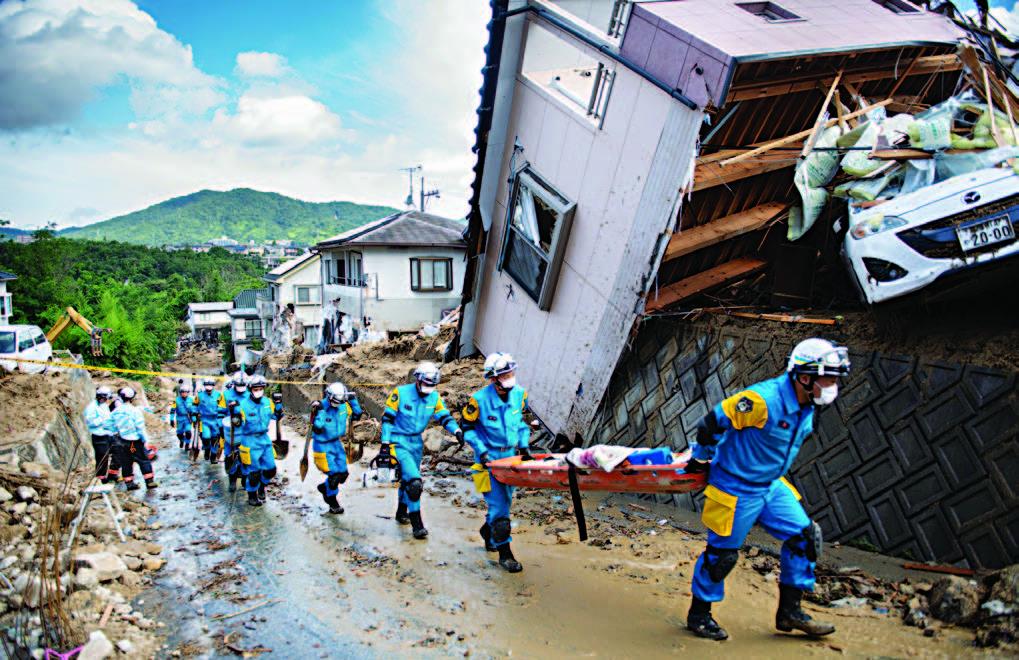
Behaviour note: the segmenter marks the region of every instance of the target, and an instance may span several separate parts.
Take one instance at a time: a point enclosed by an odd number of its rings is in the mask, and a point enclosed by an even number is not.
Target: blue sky
[[[406,194],[406,178],[398,168],[421,163],[430,184],[443,192],[428,210],[452,216],[464,215],[472,177],[474,126],[489,11],[486,0],[27,0],[0,0],[0,141],[0,216],[21,227],[35,227],[52,220],[64,225],[97,221],[203,188],[222,189],[245,186],[315,201],[342,199],[399,206]]]

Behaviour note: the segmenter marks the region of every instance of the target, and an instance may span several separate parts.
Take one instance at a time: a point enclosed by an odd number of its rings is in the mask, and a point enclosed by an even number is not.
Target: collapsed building
[[[532,408],[547,430],[579,444],[686,447],[700,418],[721,398],[782,370],[796,340],[820,334],[849,344],[855,368],[836,404],[820,412],[815,438],[806,444],[790,475],[828,539],[857,542],[899,555],[975,566],[999,567],[1019,559],[1019,491],[1012,476],[1019,467],[1019,417],[1014,360],[927,350],[927,345],[874,331],[864,343],[852,334],[904,300],[962,300],[953,308],[972,313],[966,286],[987,271],[1012,273],[1019,176],[1015,176],[1015,82],[984,34],[974,41],[958,24],[904,0],[740,2],[692,0],[650,2],[495,0],[481,98],[461,321],[454,349],[462,355],[506,351],[516,355]],[[665,497],[679,506],[696,507],[694,497]],[[908,265],[887,254],[893,248],[907,255]]]

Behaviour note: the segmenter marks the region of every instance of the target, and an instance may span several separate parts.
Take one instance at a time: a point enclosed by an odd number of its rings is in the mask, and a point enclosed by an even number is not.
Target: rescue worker
[[[234,408],[231,414],[231,423],[242,432],[238,447],[238,453],[245,481],[249,506],[261,506],[266,500],[266,487],[276,475],[275,455],[268,431],[273,420],[281,419],[283,415],[283,407],[274,403],[270,398],[265,396],[267,381],[262,375],[255,375],[250,378],[248,385],[249,395]]]
[[[421,362],[413,372],[414,382],[394,388],[388,398],[382,418],[381,441],[383,445],[395,444],[395,457],[400,466],[401,484],[398,493],[398,504],[395,519],[400,524],[411,523],[413,538],[424,539],[429,534],[421,519],[420,504],[423,488],[420,468],[423,452],[422,434],[431,420],[441,425],[460,442],[464,442],[464,434],[446,407],[436,388],[440,380],[440,370],[433,362]]]
[[[216,379],[212,377],[205,377],[202,383],[202,388],[194,397],[191,402],[192,407],[198,417],[204,458],[212,464],[217,464],[221,445],[221,435],[222,425],[220,419],[220,410],[226,405],[221,392],[216,389]]]
[[[349,393],[342,383],[336,382],[327,387],[323,400],[312,402],[312,408],[315,413],[312,426],[313,436],[313,456],[316,467],[327,477],[317,488],[329,508],[329,514],[341,514],[345,511],[338,501],[339,485],[345,483],[349,476],[346,455],[342,439],[347,432],[349,419],[357,420],[362,417],[363,411],[356,397]]]
[[[493,353],[484,361],[484,375],[491,383],[472,395],[462,412],[464,436],[474,451],[477,463],[486,466],[489,461],[519,454],[523,460],[531,460],[529,449],[530,428],[523,419],[527,408],[527,392],[517,384],[515,373],[517,365],[509,353]],[[514,557],[511,548],[511,531],[510,510],[515,489],[495,480],[491,480],[490,490],[483,494],[488,508],[486,520],[480,531],[486,550],[499,552],[499,564],[510,573],[521,572],[522,566]]]
[[[95,400],[89,403],[84,412],[85,420],[90,433],[96,464],[95,475],[105,485],[112,474],[116,475],[116,461],[112,459],[115,448],[116,430],[111,419],[110,401],[113,395],[112,390],[106,386],[99,386],[95,394]]]
[[[133,404],[137,393],[130,387],[124,387],[119,391],[122,402],[111,415],[121,441],[119,463],[124,472],[123,477],[127,490],[136,490],[141,487],[134,481],[133,466],[137,463],[145,481],[147,489],[155,489],[158,485],[154,479],[154,472],[146,450],[148,439],[143,412]]]
[[[193,404],[190,400],[191,386],[185,382],[181,382],[178,387],[178,391],[170,410],[170,426],[176,428],[176,433],[181,449],[186,449],[191,441],[193,410]]]
[[[783,475],[790,469],[805,438],[811,433],[816,407],[832,404],[838,393],[838,379],[849,374],[850,364],[847,350],[823,339],[811,338],[796,345],[789,358],[785,374],[753,385],[716,405],[699,423],[687,472],[709,472],[702,518],[708,529],[707,547],[694,566],[692,603],[687,620],[687,628],[699,636],[722,641],[729,636],[711,616],[711,604],[724,598],[724,579],[738,561],[738,552],[750,528],[756,523],[784,544],[781,549],[778,608],[775,626],[781,631],[799,630],[811,636],[829,635],[836,629],[830,624],[812,620],[800,607],[802,593],[815,587],[815,562],[821,551],[821,529],[805,514],[799,493]]]
[[[238,479],[242,477],[242,467],[238,457],[238,449],[242,435],[240,429],[230,424],[231,411],[237,409],[241,401],[247,398],[247,377],[242,371],[238,371],[232,376],[223,393],[219,413],[221,421],[223,436],[224,469],[228,477],[228,492],[236,492]]]

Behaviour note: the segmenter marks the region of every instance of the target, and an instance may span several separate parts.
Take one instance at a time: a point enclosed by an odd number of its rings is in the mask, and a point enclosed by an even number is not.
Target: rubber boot
[[[323,498],[323,499],[327,505],[330,504],[330,498],[327,494],[326,489],[326,484],[323,482],[317,486],[317,490],[319,491]]]
[[[265,484],[259,484],[257,491],[257,496],[260,502],[265,503],[267,499],[266,494],[266,489]]]
[[[228,475],[228,492],[232,493],[237,491],[237,482],[238,480],[236,476]]]
[[[418,511],[409,513],[409,519],[412,525],[412,534],[415,539],[423,539],[428,536],[428,532],[423,524],[420,511]]]
[[[258,497],[257,493],[253,491],[248,491],[247,494],[248,498],[247,503],[251,506],[262,506],[262,501]]]
[[[516,573],[522,571],[523,567],[514,557],[511,550],[510,543],[505,544],[497,548],[499,555],[499,564],[507,571],[511,573]]]
[[[329,507],[328,513],[333,515],[344,514],[344,508],[339,504],[336,496],[325,496],[325,500]]]
[[[146,480],[145,479],[146,489],[149,490],[154,489],[158,487],[158,483],[153,479],[155,478],[151,478]]]
[[[411,519],[408,515],[407,506],[404,502],[399,502],[395,516],[395,519],[398,524],[403,525],[410,524]]]
[[[835,633],[835,627],[830,623],[815,621],[801,609],[801,601],[802,591],[794,587],[779,584],[780,596],[779,606],[776,616],[776,628],[783,632],[790,632],[794,630],[803,631],[807,636],[818,637]]]
[[[137,483],[133,481],[126,483],[126,490],[131,491],[140,489],[140,485]]]
[[[711,615],[711,603],[694,597],[687,618],[687,629],[698,636],[719,641],[727,639],[728,635],[726,631],[718,625]]]
[[[480,533],[484,541],[485,550],[489,552],[496,552],[498,549],[491,540],[491,532],[489,524],[486,522],[480,529]]]

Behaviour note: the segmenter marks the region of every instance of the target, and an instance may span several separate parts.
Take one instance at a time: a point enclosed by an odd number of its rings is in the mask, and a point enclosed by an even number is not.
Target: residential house
[[[272,350],[288,349],[293,338],[292,333],[295,327],[303,327],[303,337],[305,345],[314,347],[318,344],[322,315],[322,277],[319,254],[309,252],[277,266],[262,278],[269,284],[258,297],[257,306],[265,335],[268,339],[267,347]],[[287,308],[293,304],[293,321]]]
[[[185,321],[190,330],[190,338],[197,341],[204,341],[210,343],[218,342],[219,332],[224,329],[229,328],[231,324],[229,312],[233,307],[233,302],[200,302],[188,304]]]
[[[529,406],[549,430],[576,442],[685,447],[702,416],[723,397],[781,370],[793,340],[831,332],[831,326],[743,324],[694,324],[689,315],[744,295],[776,306],[804,306],[814,299],[815,272],[834,278],[840,263],[824,249],[839,241],[836,209],[795,242],[787,237],[790,209],[801,202],[792,174],[802,153],[812,153],[819,126],[846,124],[881,105],[891,114],[929,107],[957,89],[962,68],[956,25],[905,0],[735,2],[727,0],[671,0],[650,2],[495,0],[481,97],[461,324],[455,345],[460,355],[509,351],[519,360],[519,381],[529,389]],[[999,566],[1019,560],[1016,528],[997,521],[1019,520],[1003,457],[1015,453],[1016,371],[930,361],[913,345],[873,343],[853,356],[854,370],[836,404],[818,411],[815,430],[788,476],[800,490],[807,512],[832,540],[863,539],[889,552],[973,566]],[[662,498],[691,507],[691,497]]]
[[[464,260],[465,244],[462,238],[465,223],[417,211],[407,211],[391,215],[318,243],[314,250],[320,254],[323,289],[323,328],[329,331],[325,343],[342,343],[341,332],[346,334],[346,340],[353,340],[353,331],[393,332],[418,330],[423,324],[435,322],[459,304],[465,265]]]
[[[4,271],[0,271],[0,325],[4,325],[9,324],[9,320],[13,313],[12,302],[12,296],[7,290],[7,282],[17,279],[16,275]]]
[[[246,350],[261,351],[264,343],[265,335],[257,306],[258,297],[267,295],[266,289],[246,289],[237,294],[232,301],[232,308],[229,312],[231,332],[231,339],[234,351],[235,359],[246,364],[251,362],[244,359]]]

